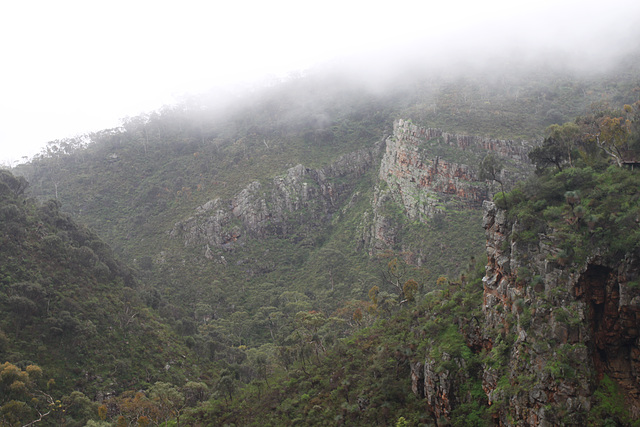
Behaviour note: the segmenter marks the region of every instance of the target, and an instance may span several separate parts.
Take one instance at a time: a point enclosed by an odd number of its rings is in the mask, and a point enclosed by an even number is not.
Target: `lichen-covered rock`
[[[304,221],[312,224],[328,220],[331,215],[347,197],[351,185],[348,180],[339,181],[335,179],[346,176],[358,178],[373,166],[380,150],[381,144],[376,144],[370,149],[365,149],[342,156],[337,161],[322,169],[311,169],[299,164],[287,170],[286,174],[276,177],[269,184],[264,185],[257,181],[251,183],[230,200],[212,200],[197,208],[194,215],[176,224],[170,232],[171,237],[183,239],[185,246],[206,246],[205,255],[209,260],[214,258],[213,252],[220,248],[230,250],[240,241],[248,237],[260,237],[268,234],[283,235],[287,234],[291,226],[287,221],[294,216],[304,215]]]
[[[420,127],[399,119],[394,124],[394,134],[386,140],[386,150],[381,163],[379,178],[387,183],[394,191],[404,207],[409,217],[432,216],[443,202],[452,202],[461,207],[477,207],[490,196],[490,191],[486,184],[478,179],[478,166],[481,160],[487,153],[492,152],[503,158],[505,165],[516,164],[522,166],[515,171],[524,172],[530,169],[527,153],[530,148],[528,144],[464,135],[445,133],[438,129]],[[520,177],[520,173],[513,173],[506,169],[503,171],[505,182],[511,182]]]
[[[508,219],[505,211],[490,202],[484,202],[484,226],[486,231],[488,260],[484,280],[485,339],[493,349],[484,372],[483,387],[492,405],[498,405],[498,422],[503,425],[549,425],[586,424],[590,408],[596,403],[594,394],[599,380],[606,374],[616,382],[625,396],[632,415],[637,418],[640,405],[640,327],[640,307],[636,304],[640,291],[635,286],[640,270],[637,254],[630,254],[624,259],[606,262],[596,253],[579,265],[562,265],[557,258],[559,242],[552,229],[540,234],[536,243],[521,244],[512,238],[520,229],[519,224]]]
[[[378,174],[381,184],[376,188],[373,200],[373,218],[371,230],[372,241],[368,251],[373,254],[393,247],[397,239],[398,227],[393,226],[385,209],[390,201],[401,207],[403,214],[411,220],[426,221],[451,209],[479,209],[483,201],[489,199],[494,192],[495,184],[480,180],[478,176],[478,166],[483,158],[490,152],[500,156],[505,166],[501,178],[508,188],[532,169],[527,153],[531,147],[528,143],[498,140],[474,136],[450,134],[437,129],[420,127],[402,119],[394,122],[394,133],[386,139],[384,152]]]

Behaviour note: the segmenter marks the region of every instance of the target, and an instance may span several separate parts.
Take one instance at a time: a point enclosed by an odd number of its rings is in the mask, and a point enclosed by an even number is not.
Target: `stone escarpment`
[[[391,187],[397,188],[397,193],[411,218],[423,215],[430,217],[448,201],[459,207],[480,207],[481,203],[491,195],[492,189],[483,181],[478,179],[478,165],[485,155],[492,152],[503,159],[506,168],[502,171],[504,181],[510,183],[520,178],[520,174],[510,170],[512,165],[516,165],[515,170],[519,172],[530,168],[521,166],[530,164],[527,154],[530,147],[525,143],[446,133],[438,129],[420,127],[399,119],[394,124],[394,134],[386,141],[386,150],[381,163],[379,178]]]
[[[210,257],[219,249],[230,250],[248,237],[263,237],[267,235],[286,235],[303,222],[307,228],[326,222],[348,196],[349,191],[356,179],[366,173],[373,165],[378,156],[381,144],[376,144],[373,148],[354,152],[343,156],[333,163],[323,169],[313,169],[298,165],[288,169],[285,175],[279,176],[265,184],[254,181],[230,200],[214,199],[197,208],[194,215],[176,224],[170,233],[173,238],[181,238],[186,246],[202,246],[206,248],[205,256]]]
[[[484,226],[486,231],[488,261],[484,283],[485,345],[493,350],[484,371],[483,384],[490,405],[498,405],[496,422],[503,425],[561,425],[586,424],[589,413],[598,402],[594,395],[598,385],[605,376],[613,380],[625,397],[632,419],[640,418],[640,290],[637,285],[640,272],[640,261],[637,253],[631,253],[622,259],[605,261],[604,257],[594,254],[580,264],[568,264],[559,257],[559,239],[552,230],[539,234],[536,242],[518,242],[519,224],[508,219],[505,211],[497,208],[494,203],[484,202]]]
[[[401,207],[404,214],[411,220],[424,221],[452,210],[479,209],[483,201],[490,199],[495,191],[497,184],[480,180],[478,167],[482,159],[489,153],[494,153],[505,166],[500,175],[506,188],[526,176],[532,169],[527,154],[531,147],[528,143],[493,139],[476,136],[451,134],[438,129],[421,127],[404,120],[397,120],[394,124],[394,132],[387,140],[379,171],[380,184],[375,192],[373,200],[373,218],[371,232],[373,239],[370,252],[374,253],[395,246],[398,229],[392,225],[388,214],[385,214],[385,206],[394,203]]]
[[[502,140],[470,135],[463,135],[444,132],[440,129],[420,127],[408,121],[400,119],[394,123],[394,136],[410,144],[418,146],[426,141],[432,141],[438,139],[440,143],[446,145],[463,150],[469,150],[473,151],[478,150],[492,151],[501,156],[519,162],[528,162],[527,154],[530,149],[529,144],[525,142],[516,142],[512,140]]]
[[[430,356],[423,362],[414,362],[411,366],[412,391],[418,397],[424,399],[429,411],[438,425],[449,425],[448,421],[456,407],[461,404],[470,403],[471,395],[460,397],[459,389],[469,382],[468,367],[464,359],[460,357],[454,357],[444,352],[441,360],[436,360]],[[451,365],[445,369],[440,366],[444,365]]]

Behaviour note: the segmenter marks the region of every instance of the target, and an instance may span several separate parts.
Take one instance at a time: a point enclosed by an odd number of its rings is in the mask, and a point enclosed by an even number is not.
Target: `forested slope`
[[[65,422],[71,425],[84,425],[88,417],[98,419],[97,404],[90,402],[131,389],[145,388],[159,381],[183,384],[186,378],[197,379],[204,374],[200,367],[184,361],[189,352],[184,342],[151,308],[155,303],[157,291],[143,286],[128,266],[115,258],[110,248],[86,227],[79,225],[61,210],[55,199],[41,205],[23,196],[28,182],[3,170],[0,174],[0,357],[7,364],[1,365],[2,393],[0,400],[0,419],[3,425],[22,425],[47,412],[46,422],[63,419],[62,411],[70,410]],[[57,409],[49,405],[59,401]]]
[[[640,229],[639,206],[640,102],[617,109],[607,109],[552,128],[542,144],[531,153],[538,172],[509,192],[496,195],[494,202],[484,201],[483,225],[486,231],[487,264],[474,265],[456,280],[439,277],[434,290],[388,311],[373,291],[368,312],[379,317],[375,324],[338,343],[322,358],[313,359],[314,338],[308,339],[308,358],[285,376],[273,378],[270,386],[259,380],[243,390],[208,403],[189,415],[195,424],[213,419],[244,425],[330,425],[638,425],[640,416],[638,381],[640,308]],[[306,333],[316,333],[311,322]],[[390,262],[390,273],[398,266]]]
[[[108,419],[135,422],[142,416],[156,421],[192,412],[192,422],[257,423],[245,408],[278,409],[269,419],[275,425],[309,417],[320,423],[394,423],[410,408],[405,421],[416,424],[451,420],[482,423],[508,419],[503,405],[487,409],[481,401],[481,363],[498,363],[511,336],[482,336],[480,273],[484,261],[481,201],[513,185],[533,169],[526,155],[535,146],[534,159],[548,158],[549,146],[563,135],[544,130],[591,111],[609,114],[606,105],[634,104],[638,96],[631,89],[639,85],[638,65],[632,60],[608,71],[582,75],[549,67],[492,67],[452,72],[448,78],[422,71],[386,86],[356,82],[345,77],[312,74],[232,97],[200,96],[146,115],[124,119],[121,127],[49,143],[44,153],[13,171],[32,183],[26,194],[43,204],[23,198],[24,182],[7,175],[4,199],[6,252],[1,282],[7,307],[26,307],[8,312],[2,327],[10,344],[6,358],[24,369],[32,362],[62,378],[60,392],[68,393],[74,385],[94,400],[116,392],[104,401]],[[361,358],[363,371],[330,371],[348,357]],[[98,352],[66,357],[75,343]],[[214,400],[196,411],[188,410],[212,390]],[[153,398],[163,391],[176,397],[168,407]],[[242,407],[239,397],[261,400],[259,404]],[[72,223],[67,214],[90,227],[98,236]],[[433,396],[451,396],[448,406]],[[585,159],[595,154],[583,143]],[[510,391],[503,379],[497,389]],[[577,147],[570,160],[583,155]],[[42,360],[30,359],[42,349]],[[35,339],[21,340],[22,332]]]

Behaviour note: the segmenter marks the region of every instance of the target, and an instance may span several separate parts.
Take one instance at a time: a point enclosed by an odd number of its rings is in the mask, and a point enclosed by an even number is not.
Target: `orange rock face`
[[[392,187],[397,201],[401,201],[410,217],[414,218],[423,216],[430,217],[437,212],[441,203],[448,203],[463,208],[479,208],[483,200],[490,199],[492,191],[492,184],[478,180],[477,166],[487,153],[492,152],[503,158],[506,163],[511,162],[525,165],[529,164],[527,156],[528,146],[524,143],[518,143],[466,135],[449,134],[437,129],[420,127],[399,119],[394,124],[394,135],[386,140],[386,148],[378,176]],[[508,172],[504,170],[505,181],[509,182]]]

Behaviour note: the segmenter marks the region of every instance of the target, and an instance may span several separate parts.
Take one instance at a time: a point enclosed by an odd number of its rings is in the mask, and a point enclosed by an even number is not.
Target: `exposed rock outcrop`
[[[444,353],[440,362],[451,362],[456,365],[458,369],[451,371],[447,369],[441,370],[436,369],[437,364],[435,360],[428,358],[424,365],[424,388],[426,401],[430,411],[434,416],[436,420],[445,420],[449,418],[452,410],[456,404],[456,397],[455,388],[464,382],[468,378],[460,378],[460,373],[464,371],[464,362],[461,358],[452,359],[450,355]]]
[[[373,193],[370,211],[365,212],[360,223],[359,247],[374,255],[389,249],[401,250],[409,263],[421,265],[434,251],[412,246],[398,237],[407,223],[418,221],[426,223],[428,219],[456,210],[476,209],[493,193],[495,185],[479,180],[477,166],[487,153],[494,152],[500,156],[505,167],[502,178],[506,186],[531,168],[526,156],[529,146],[524,143],[445,133],[439,130],[419,127],[401,119],[394,123],[394,134],[369,149],[365,149],[343,156],[323,169],[312,169],[299,164],[269,182],[254,181],[230,200],[214,199],[198,207],[192,216],[176,224],[169,234],[175,238],[182,239],[186,246],[203,247],[205,258],[218,261],[222,250],[232,250],[248,238],[272,235],[285,236],[302,229],[310,230],[329,223],[333,215],[341,210],[353,195],[355,179],[374,169],[380,179]],[[403,247],[396,247],[401,240]]]
[[[386,150],[381,163],[379,177],[390,186],[397,188],[397,192],[410,218],[418,217],[422,215],[429,217],[445,202],[452,202],[460,207],[480,207],[481,203],[491,195],[491,188],[478,178],[478,166],[481,160],[487,153],[492,152],[504,159],[505,168],[502,172],[504,182],[511,183],[520,177],[520,173],[513,173],[530,169],[527,153],[530,147],[527,143],[492,139],[474,136],[450,134],[437,129],[420,127],[403,120],[399,120],[394,123],[394,133],[386,142]],[[514,164],[518,167],[513,171],[509,170]]]
[[[436,424],[444,426],[449,425],[452,414],[460,404],[471,404],[474,398],[470,393],[459,392],[463,389],[470,390],[469,384],[472,380],[469,363],[463,357],[455,356],[443,351],[437,359],[427,355],[423,362],[419,361],[410,364],[411,369],[412,391],[419,398],[423,399]]]
[[[485,366],[483,387],[491,404],[499,405],[496,421],[503,425],[549,425],[586,424],[589,411],[596,402],[593,397],[599,381],[606,375],[616,382],[625,396],[633,417],[638,419],[640,404],[640,290],[636,285],[640,269],[638,254],[630,254],[616,261],[606,261],[596,253],[579,265],[569,265],[559,259],[558,238],[551,229],[539,234],[537,242],[524,243],[515,241],[514,236],[519,230],[519,224],[509,220],[505,212],[491,202],[484,202],[484,226],[486,231],[488,261],[484,283],[485,339],[493,349],[492,358],[496,363]]]
[[[531,147],[525,142],[517,142],[510,140],[501,140],[488,138],[479,136],[454,134],[445,132],[439,129],[420,127],[408,121],[400,119],[394,123],[394,136],[407,142],[414,145],[419,145],[427,141],[438,139],[440,143],[464,150],[481,150],[494,152],[502,157],[511,159],[517,162],[529,163],[527,155]]]
[[[365,173],[372,167],[380,152],[381,144],[376,144],[373,148],[357,151],[343,156],[333,163],[323,169],[313,169],[298,165],[288,169],[285,175],[277,177],[265,185],[255,180],[230,200],[214,199],[197,208],[193,216],[176,224],[170,234],[176,238],[182,238],[186,246],[207,246],[209,255],[218,248],[231,249],[235,244],[248,236],[258,237],[270,234],[284,235],[291,231],[292,227],[304,220],[306,227],[329,220],[331,215],[349,195],[349,190],[355,180],[338,180],[343,177],[357,178]]]
[[[398,204],[409,219],[424,221],[452,209],[479,209],[484,200],[490,199],[495,189],[495,184],[479,180],[478,165],[489,152],[496,154],[504,164],[501,179],[507,188],[532,170],[527,154],[531,146],[525,142],[506,141],[480,137],[447,133],[441,130],[421,127],[404,120],[397,120],[394,124],[394,132],[387,140],[379,171],[379,178],[382,184],[377,188],[373,200],[373,219],[370,233],[374,238],[370,247],[370,254],[392,248],[397,239],[397,227],[392,226],[384,208],[391,202]]]

